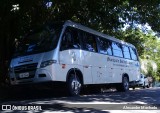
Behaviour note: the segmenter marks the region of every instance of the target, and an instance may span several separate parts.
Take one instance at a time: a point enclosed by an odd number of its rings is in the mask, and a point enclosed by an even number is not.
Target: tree
[[[160,41],[157,37],[152,35],[153,34],[149,34],[145,37],[146,39],[145,38],[144,49],[145,47],[143,55],[140,57],[143,59],[147,59],[145,60],[151,61],[149,62],[153,65],[148,65],[146,66],[150,69],[148,69],[148,73],[146,74],[150,75],[148,74],[152,74],[152,76],[156,79],[154,80],[159,80],[160,76],[159,69],[160,71]]]
[[[0,44],[0,80],[3,81],[8,70],[7,66],[8,66],[12,55],[14,50],[15,39],[18,39],[24,35],[32,29],[36,28],[41,25],[49,21],[57,21],[72,20],[80,23],[99,31],[102,32],[113,35],[117,30],[121,28],[126,24],[134,25],[134,23],[144,24],[147,23],[151,26],[153,30],[159,32],[160,28],[160,6],[159,8],[160,0],[147,0],[149,1],[144,0],[138,1],[139,0],[134,1],[128,0],[22,0],[1,0],[0,3],[1,4],[0,11],[0,23],[1,27],[0,34],[1,39]],[[140,35],[138,30],[136,30],[137,36],[133,34],[129,34],[129,36],[126,36],[124,33],[120,36],[129,37],[133,37],[131,43],[134,43],[139,49],[141,52],[142,45],[136,44],[143,42],[143,39],[139,38]],[[47,7],[45,3],[51,1],[53,5],[51,7]],[[126,37],[125,41],[130,41],[130,39]],[[127,30],[126,33],[131,31]],[[135,36],[135,40],[133,40],[134,38]]]

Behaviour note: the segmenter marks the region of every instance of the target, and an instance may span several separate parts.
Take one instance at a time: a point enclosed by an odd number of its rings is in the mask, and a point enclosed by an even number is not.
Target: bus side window
[[[112,51],[110,41],[106,39],[98,37],[100,38],[96,39],[98,40],[99,50],[99,52],[103,54],[112,55]]]
[[[94,36],[94,35],[88,33],[84,33],[83,36],[84,49],[92,52],[97,52],[97,45],[96,40]]]
[[[67,27],[62,39],[61,46],[61,50],[74,49],[80,49],[81,46],[80,45],[79,37],[78,32],[77,30],[73,28]]]
[[[130,47],[130,51],[132,60],[138,60],[137,53],[135,49]]]
[[[124,57],[124,58],[131,59],[131,58],[128,46],[124,45],[122,46]]]
[[[115,56],[122,57],[123,57],[122,48],[120,44],[115,42],[112,42],[113,55]]]

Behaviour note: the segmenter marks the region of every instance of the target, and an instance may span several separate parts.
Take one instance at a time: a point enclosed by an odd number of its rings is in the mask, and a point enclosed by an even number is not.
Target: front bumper
[[[134,87],[139,85],[139,80],[134,81],[130,82],[130,87]]]

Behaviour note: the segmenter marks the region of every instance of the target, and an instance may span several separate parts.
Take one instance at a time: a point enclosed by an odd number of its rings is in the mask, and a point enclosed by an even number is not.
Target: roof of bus
[[[90,28],[87,27],[75,22],[68,20],[64,23],[64,26],[71,26],[79,29],[90,33],[94,34],[98,36],[100,36],[104,38],[106,38],[110,40],[114,40],[113,41],[121,43],[126,45],[131,46],[135,48],[135,46],[129,43],[123,41],[116,38],[102,33],[94,30]]]

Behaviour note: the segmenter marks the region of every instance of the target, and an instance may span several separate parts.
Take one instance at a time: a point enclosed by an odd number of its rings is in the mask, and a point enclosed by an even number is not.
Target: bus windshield
[[[37,53],[44,52],[54,49],[57,45],[61,29],[61,27],[59,26],[55,26],[51,25],[53,26],[47,26],[43,27],[38,30],[35,31],[31,33],[25,37],[20,41],[18,43],[18,47],[16,49],[14,56],[15,57],[26,55],[33,54]]]

